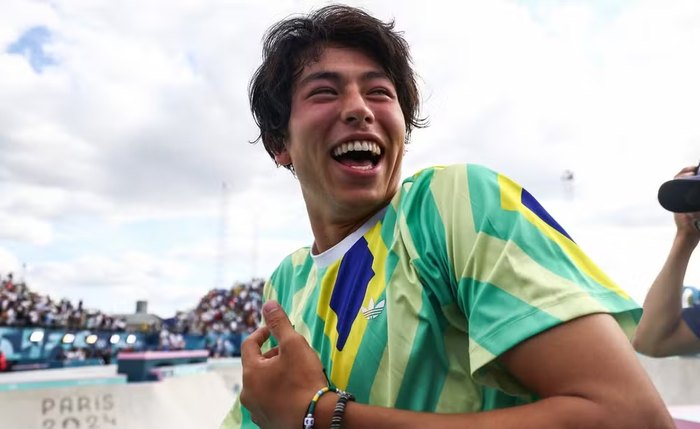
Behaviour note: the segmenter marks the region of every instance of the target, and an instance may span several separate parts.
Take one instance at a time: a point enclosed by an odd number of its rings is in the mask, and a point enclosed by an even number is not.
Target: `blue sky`
[[[262,2],[251,0],[58,1],[6,0],[0,22],[0,273],[19,272],[35,290],[113,312],[132,312],[136,300],[148,299],[150,309],[164,316],[191,307],[212,287],[222,287],[257,276],[266,278],[284,256],[312,240],[297,182],[286,170],[276,169],[261,146],[247,143],[258,136],[247,103],[247,82],[260,61],[260,37],[273,22],[290,14],[310,10],[326,3],[296,0]],[[393,18],[410,42],[430,127],[414,133],[404,165],[404,177],[427,165],[475,162],[500,170],[523,184],[609,275],[640,301],[664,259],[674,230],[671,218],[656,202],[657,187],[682,167],[700,160],[700,3],[693,1],[602,1],[581,2],[528,0],[404,3],[377,1],[350,1],[385,19]],[[687,280],[700,284],[700,264],[692,264]],[[575,182],[566,184],[560,179],[565,169],[574,171]]]
[[[45,51],[45,45],[51,42],[51,34],[48,28],[44,26],[36,26],[28,29],[22,33],[18,39],[7,47],[7,53],[21,55],[25,57],[33,69],[37,73],[41,73],[45,67],[56,64],[55,60]]]

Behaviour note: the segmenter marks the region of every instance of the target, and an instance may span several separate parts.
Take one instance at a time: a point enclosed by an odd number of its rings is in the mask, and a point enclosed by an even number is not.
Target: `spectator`
[[[154,333],[157,337],[157,348],[163,350],[180,350],[186,347],[183,334],[202,335],[206,337],[205,346],[210,352],[211,357],[232,356],[236,350],[234,338],[239,335],[247,335],[259,327],[264,279],[254,279],[249,282],[243,283],[236,282],[230,289],[212,289],[203,296],[195,308],[189,311],[178,311],[173,318],[167,319],[159,333]]]
[[[664,265],[650,288],[644,303],[644,312],[635,335],[634,346],[638,352],[655,357],[696,353],[700,353],[700,306],[692,306],[683,310],[681,302],[684,278],[692,254],[700,241],[700,177],[697,166],[683,168],[674,179],[662,185],[659,191],[659,201],[663,207],[674,213],[676,232],[670,251]]]
[[[170,330],[180,333],[189,333],[206,335],[211,332],[219,334],[237,334],[253,332],[258,326],[260,318],[260,311],[262,300],[262,288],[265,280],[259,279],[254,279],[247,283],[236,283],[229,289],[212,289],[205,296],[201,298],[196,308],[188,312],[178,312],[175,316],[175,320]]]

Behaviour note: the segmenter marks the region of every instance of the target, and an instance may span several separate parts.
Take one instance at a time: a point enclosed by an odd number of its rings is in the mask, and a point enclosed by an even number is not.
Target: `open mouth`
[[[381,149],[378,144],[372,141],[358,141],[344,143],[336,147],[332,152],[332,157],[338,162],[351,168],[362,170],[367,170],[371,169],[377,165],[381,157],[382,153]]]

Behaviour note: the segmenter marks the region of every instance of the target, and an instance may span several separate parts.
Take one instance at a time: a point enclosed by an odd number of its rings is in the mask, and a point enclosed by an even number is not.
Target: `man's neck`
[[[361,227],[377,213],[385,207],[384,205],[360,215],[353,219],[324,220],[319,216],[315,216],[309,211],[311,227],[314,237],[314,243],[312,249],[312,253],[316,255],[320,254],[333,247]]]

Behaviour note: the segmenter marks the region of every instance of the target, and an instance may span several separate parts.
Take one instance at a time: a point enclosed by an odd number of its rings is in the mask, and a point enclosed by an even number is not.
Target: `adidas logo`
[[[380,315],[385,306],[385,300],[380,301],[375,304],[371,297],[368,304],[368,308],[361,307],[361,311],[364,316],[368,320],[374,319]]]

